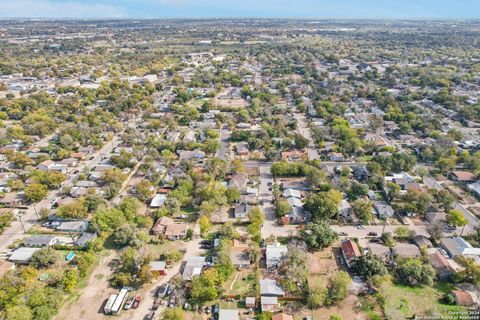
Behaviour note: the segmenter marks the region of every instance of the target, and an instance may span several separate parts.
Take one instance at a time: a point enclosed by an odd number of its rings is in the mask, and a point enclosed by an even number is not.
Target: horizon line
[[[267,17],[253,16],[249,17],[245,16],[233,17],[224,16],[214,17],[193,17],[189,16],[181,17],[102,17],[97,17],[21,17],[0,17],[0,20],[55,20],[59,21],[64,20],[70,21],[79,20],[156,20],[183,20],[187,19],[192,20],[250,20],[254,19],[259,20],[295,20],[299,21],[304,20],[352,20],[375,21],[447,21],[451,20],[462,21],[480,21],[480,17],[475,18],[449,17],[368,17],[336,17],[330,16],[320,17]]]

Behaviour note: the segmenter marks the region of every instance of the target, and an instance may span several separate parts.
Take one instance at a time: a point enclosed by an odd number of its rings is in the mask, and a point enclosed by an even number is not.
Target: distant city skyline
[[[474,0],[328,0],[242,0],[235,1],[222,0],[0,0],[0,17],[5,18],[221,18],[248,17],[271,18],[344,18],[383,19],[419,19],[423,18],[444,19],[454,18],[459,19],[475,19],[480,18],[480,1]]]

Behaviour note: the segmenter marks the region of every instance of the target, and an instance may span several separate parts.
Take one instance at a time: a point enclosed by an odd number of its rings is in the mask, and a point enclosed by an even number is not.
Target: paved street
[[[221,159],[226,160],[227,160],[228,147],[230,135],[230,130],[228,129],[221,129],[220,132],[220,146],[217,152],[216,156]]]

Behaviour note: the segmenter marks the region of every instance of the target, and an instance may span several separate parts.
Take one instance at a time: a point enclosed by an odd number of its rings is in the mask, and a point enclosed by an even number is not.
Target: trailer
[[[104,313],[107,314],[107,315],[112,313],[112,308],[114,303],[117,298],[117,294],[112,294],[107,301],[104,307]]]
[[[121,289],[111,309],[111,313],[114,314],[118,314],[122,308],[127,296],[129,290],[125,288]]]

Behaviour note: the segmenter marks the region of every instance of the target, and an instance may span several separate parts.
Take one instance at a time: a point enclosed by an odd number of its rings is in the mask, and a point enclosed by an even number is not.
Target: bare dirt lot
[[[109,296],[117,291],[109,286],[108,280],[112,272],[117,254],[114,250],[99,259],[98,264],[88,279],[86,286],[65,303],[59,312],[55,319],[60,320],[73,320],[96,319],[107,318],[103,316],[103,306],[106,300]]]

